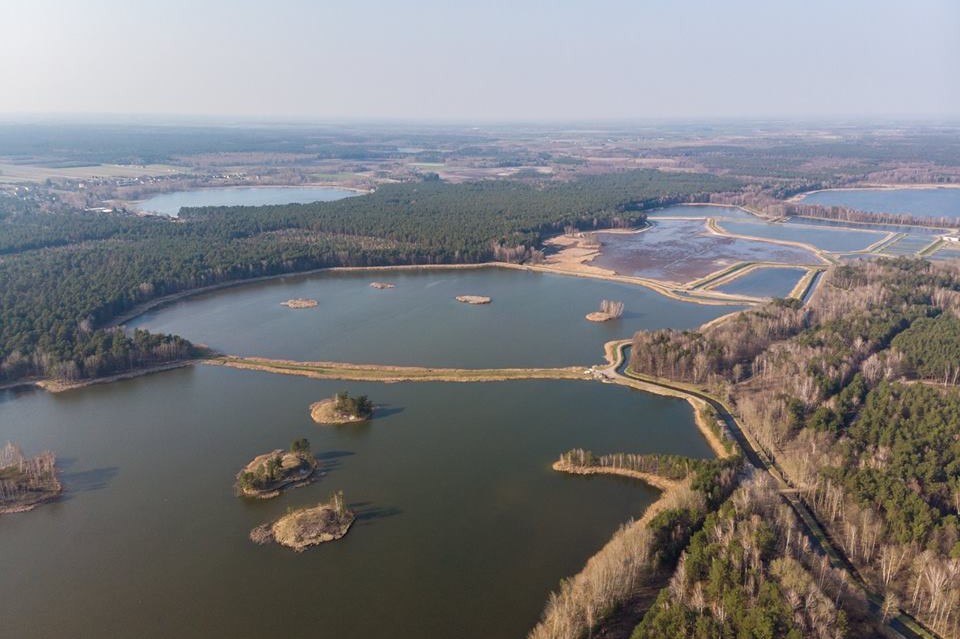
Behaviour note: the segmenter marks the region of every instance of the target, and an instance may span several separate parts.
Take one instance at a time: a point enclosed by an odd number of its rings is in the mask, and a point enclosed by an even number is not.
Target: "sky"
[[[551,1],[363,0],[0,0],[0,114],[117,114],[349,120],[355,119],[532,121],[784,117],[793,118],[960,117],[960,0],[555,0]]]

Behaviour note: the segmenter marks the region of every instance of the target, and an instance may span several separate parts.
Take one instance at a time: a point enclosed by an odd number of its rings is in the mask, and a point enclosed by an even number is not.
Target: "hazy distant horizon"
[[[960,120],[960,3],[950,0],[920,0],[911,2],[852,0],[842,3],[819,0],[793,4],[738,0],[723,3],[603,0],[592,3],[497,1],[452,7],[438,0],[416,0],[398,5],[381,0],[340,3],[283,0],[267,5],[250,1],[190,3],[182,0],[146,5],[104,0],[75,3],[57,0],[14,1],[0,6],[0,19],[7,27],[0,52],[6,63],[0,69],[0,119],[83,119],[272,120],[280,123],[415,123],[462,124],[605,123],[796,120],[805,121]]]

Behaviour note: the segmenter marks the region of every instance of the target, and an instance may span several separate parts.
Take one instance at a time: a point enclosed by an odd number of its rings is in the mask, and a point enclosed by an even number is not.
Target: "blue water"
[[[305,203],[336,200],[358,194],[356,192],[324,187],[235,187],[231,188],[213,188],[174,192],[161,194],[140,202],[137,206],[141,211],[170,216],[177,216],[182,207],[226,206],[257,206],[294,203]]]
[[[931,188],[927,189],[877,189],[835,190],[821,191],[807,195],[802,199],[802,203],[832,206],[842,206],[864,211],[914,215],[924,217],[937,217],[960,218],[960,189],[952,188]]]

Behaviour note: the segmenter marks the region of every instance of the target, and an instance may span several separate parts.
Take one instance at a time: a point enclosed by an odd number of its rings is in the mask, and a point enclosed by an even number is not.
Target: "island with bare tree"
[[[456,297],[457,302],[473,305],[479,305],[490,304],[492,300],[489,296],[467,295],[461,295]]]
[[[318,466],[316,458],[311,454],[309,440],[302,438],[293,441],[288,451],[276,450],[257,456],[244,467],[236,476],[235,488],[239,496],[267,499],[278,496],[283,489],[306,485],[314,479]]]
[[[353,397],[346,392],[341,392],[328,399],[317,402],[310,406],[311,417],[316,422],[322,424],[340,424],[362,422],[370,419],[374,412],[374,406],[365,394]]]
[[[0,450],[0,514],[12,513],[29,511],[41,504],[55,499],[62,493],[62,486],[57,476],[55,455],[49,451],[32,458],[25,457],[19,447],[9,442]]]
[[[384,282],[377,281],[370,283],[370,287],[377,289],[390,289],[395,288],[395,284]]]
[[[601,306],[599,311],[592,312],[586,315],[587,320],[595,322],[604,322],[620,318],[623,314],[624,310],[624,303],[620,301],[605,300],[601,301]]]
[[[251,540],[259,544],[274,542],[300,552],[311,546],[317,545],[342,538],[346,534],[356,518],[356,513],[346,506],[342,492],[337,492],[326,502],[322,502],[315,506],[292,511],[273,522],[261,525],[253,529],[250,534]]]

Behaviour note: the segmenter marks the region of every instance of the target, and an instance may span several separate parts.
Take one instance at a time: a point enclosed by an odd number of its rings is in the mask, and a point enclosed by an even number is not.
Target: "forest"
[[[570,228],[589,229],[643,224],[647,208],[676,202],[705,200],[711,192],[732,188],[734,180],[706,175],[643,170],[594,176],[543,188],[507,181],[455,184],[433,181],[385,185],[373,193],[334,202],[261,207],[185,209],[179,219],[86,213],[37,213],[0,202],[0,382],[30,377],[51,377],[70,380],[94,377],[196,355],[190,343],[176,337],[125,333],[105,327],[113,318],[143,303],[166,295],[225,282],[335,266],[474,263],[495,260],[517,262],[537,260],[543,239]]]
[[[906,610],[944,637],[960,637],[960,393],[956,371],[957,326],[960,315],[960,266],[897,258],[855,263],[835,268],[827,275],[807,306],[775,302],[699,332],[662,331],[636,334],[630,367],[641,373],[699,384],[731,403],[742,422],[795,487],[870,586],[885,597],[885,608]]]

